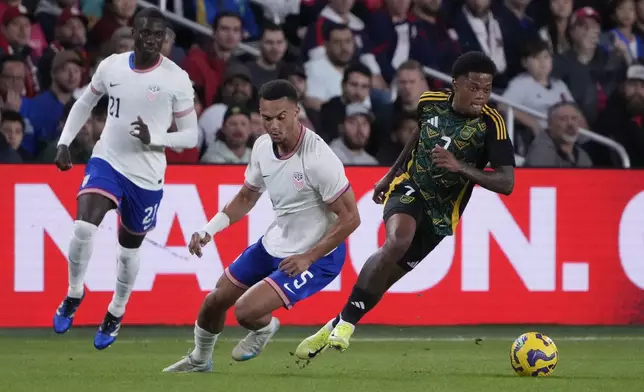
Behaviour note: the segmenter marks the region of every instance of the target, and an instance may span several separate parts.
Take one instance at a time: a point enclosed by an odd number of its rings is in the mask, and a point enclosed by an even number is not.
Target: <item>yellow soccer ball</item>
[[[517,374],[521,376],[549,376],[553,372],[557,365],[559,359],[559,355],[557,347],[551,339],[543,334],[535,332],[528,332],[518,337],[511,346],[510,355],[510,362],[512,367]]]

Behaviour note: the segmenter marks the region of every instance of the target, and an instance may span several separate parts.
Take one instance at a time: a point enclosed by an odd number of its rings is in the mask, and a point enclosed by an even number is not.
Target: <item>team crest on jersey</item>
[[[148,87],[148,91],[146,95],[149,101],[155,101],[159,95],[160,91],[161,91],[161,87],[157,85],[149,85]]]
[[[299,172],[294,172],[293,175],[293,184],[295,188],[297,191],[301,191],[304,187],[305,183],[304,182],[304,178],[303,173]]]

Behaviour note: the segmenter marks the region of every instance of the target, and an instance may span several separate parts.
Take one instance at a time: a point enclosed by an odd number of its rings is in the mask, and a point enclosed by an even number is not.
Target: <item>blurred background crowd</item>
[[[493,59],[499,71],[494,88],[505,104],[490,103],[505,115],[511,114],[516,155],[520,165],[538,167],[622,167],[622,161],[615,151],[578,132],[583,128],[623,144],[633,167],[644,167],[644,67],[638,60],[644,56],[644,0],[176,0],[150,3],[176,15],[167,33],[162,53],[184,68],[193,82],[200,127],[200,144],[192,150],[167,150],[168,163],[247,163],[253,141],[263,133],[256,92],[264,82],[278,78],[290,79],[301,95],[300,121],[324,138],[346,165],[391,165],[416,127],[416,104],[424,90],[450,88],[450,83],[426,75],[425,67],[449,75],[454,61],[463,51],[481,50]],[[131,26],[136,9],[147,4],[133,0],[0,0],[0,162],[53,162],[62,126],[76,97],[86,88],[97,65],[108,55],[133,50]],[[107,100],[104,96],[71,147],[74,163],[85,163],[103,129],[107,114]]]

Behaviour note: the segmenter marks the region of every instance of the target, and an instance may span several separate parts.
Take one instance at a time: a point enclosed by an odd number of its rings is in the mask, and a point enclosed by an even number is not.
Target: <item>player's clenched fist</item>
[[[66,145],[59,145],[57,149],[56,157],[54,162],[61,171],[66,171],[72,168],[72,164],[71,155],[69,149]]]
[[[431,153],[432,160],[438,167],[443,168],[451,172],[458,172],[461,168],[461,163],[456,159],[452,153],[437,144],[432,150]]]
[[[200,259],[202,256],[202,248],[210,242],[212,238],[208,233],[203,232],[199,233],[200,232],[196,232],[192,234],[192,236],[189,245],[189,251],[191,255],[197,255]]]
[[[391,177],[387,175],[377,182],[374,187],[373,199],[376,204],[384,204],[385,195],[386,191],[387,191],[392,180]]]

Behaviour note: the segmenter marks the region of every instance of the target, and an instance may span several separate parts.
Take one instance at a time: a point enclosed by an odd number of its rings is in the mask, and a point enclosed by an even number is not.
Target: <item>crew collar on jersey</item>
[[[286,155],[282,156],[279,155],[277,145],[274,143],[272,143],[274,153],[276,158],[280,160],[287,160],[293,156],[299,149],[300,148],[304,138],[306,132],[306,128],[301,124],[299,124],[300,128],[300,133],[298,141],[296,145],[290,153]]]
[[[159,54],[159,59],[156,64],[148,68],[144,69],[137,69],[135,68],[134,59],[134,52],[131,52],[130,56],[129,57],[129,66],[131,70],[137,73],[144,73],[149,72],[159,67],[161,64],[163,60],[163,56]]]

